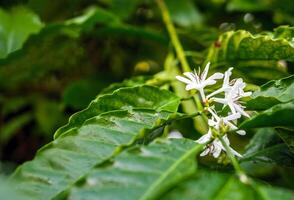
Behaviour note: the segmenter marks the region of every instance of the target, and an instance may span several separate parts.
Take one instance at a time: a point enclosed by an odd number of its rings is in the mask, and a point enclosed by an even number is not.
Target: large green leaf
[[[124,147],[133,144],[139,139],[143,139],[147,141],[149,137],[155,137],[150,133],[154,130],[164,125],[177,109],[179,102],[177,97],[170,92],[147,86],[140,86],[142,87],[128,88],[118,90],[111,95],[106,95],[97,99],[84,111],[77,114],[72,119],[78,119],[74,123],[70,122],[70,130],[63,134],[40,150],[34,160],[24,164],[16,170],[11,179],[17,183],[18,189],[29,194],[32,199],[50,199],[66,190],[72,184],[89,172],[92,168],[120,152]],[[107,108],[102,111],[99,106]]]
[[[16,192],[12,187],[13,185],[8,182],[5,177],[0,176],[0,190],[1,198],[9,199],[14,200],[27,200],[31,199],[27,196],[19,192]]]
[[[292,74],[292,76],[278,80],[274,80],[270,81],[262,86],[261,86],[260,90],[253,93],[252,97],[253,99],[247,102],[247,108],[250,109],[267,109],[274,105],[278,104],[279,103],[284,103],[289,101],[294,100],[294,77]]]
[[[31,34],[36,33],[41,29],[43,25],[40,21],[38,16],[26,8],[24,7],[16,7],[8,11],[0,9],[0,58],[4,58],[10,53],[16,50],[21,48],[23,44],[26,40]]]
[[[264,83],[268,80],[277,79],[287,76],[286,68],[284,63],[279,60],[294,61],[294,48],[292,39],[294,35],[294,27],[281,26],[275,29],[274,32],[266,32],[257,34],[253,34],[247,31],[243,30],[232,31],[226,32],[219,36],[218,40],[213,43],[209,49],[206,60],[211,62],[213,67],[226,67],[232,66],[236,68],[235,72],[244,77],[245,79],[257,84]]]
[[[196,171],[196,163],[195,156],[202,150],[203,146],[198,144],[191,140],[183,139],[176,139],[172,140],[158,140],[145,147],[145,146],[138,148],[132,149],[117,156],[111,165],[103,166],[95,168],[91,173],[86,176],[83,181],[70,190],[68,199],[85,199],[90,200],[100,198],[98,199],[127,200],[139,200],[155,199],[173,185],[179,182]]]
[[[163,90],[159,92],[157,88],[150,86],[138,86],[140,87],[129,88],[125,88],[119,89],[113,92],[113,94],[106,94],[98,97],[98,98],[91,102],[88,108],[73,115],[70,119],[68,124],[61,128],[57,130],[54,137],[56,138],[63,133],[71,129],[81,126],[85,120],[104,112],[123,109],[126,110],[130,110],[134,108],[147,108],[157,110],[165,110],[173,112],[177,110],[177,106],[179,103],[179,99],[166,90]]]
[[[213,63],[225,62],[234,61],[251,61],[264,60],[268,61],[273,60],[279,60],[283,59],[289,61],[294,61],[294,48],[292,39],[294,36],[294,27],[281,26],[281,27],[275,29],[273,33],[269,32],[270,33],[258,34],[254,35],[244,30],[233,31],[227,32],[220,36],[218,40],[218,45],[214,44],[210,47],[207,58],[209,60]]]
[[[246,184],[242,183],[237,177],[227,174],[213,171],[203,171],[199,171],[192,177],[183,182],[180,183],[162,197],[159,199],[168,200],[199,200],[197,199],[206,200],[257,200],[255,199],[274,200],[280,199],[286,200],[290,200],[294,198],[294,193],[291,191],[285,189],[272,187],[267,185],[252,181]]]
[[[264,127],[268,127],[289,126],[293,126],[294,124],[293,116],[294,108],[294,101],[293,101],[286,103],[278,104],[266,110],[255,115],[243,122],[240,126],[240,128],[249,128]]]
[[[263,129],[259,129],[246,147],[245,153],[243,154],[243,158],[241,159],[242,165],[244,164],[246,165],[248,161],[251,162],[257,163],[258,162],[267,163],[271,163],[279,165],[288,166],[294,166],[294,160],[292,154],[287,146],[281,142],[274,129],[272,128],[261,128]]]

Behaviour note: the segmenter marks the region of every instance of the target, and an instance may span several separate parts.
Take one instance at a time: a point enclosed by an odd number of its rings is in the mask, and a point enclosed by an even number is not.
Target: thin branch
[[[174,47],[178,58],[179,58],[182,68],[183,71],[191,71],[190,67],[186,59],[185,54],[185,53],[181,44],[174,26],[171,20],[171,18],[167,7],[164,1],[165,0],[156,0],[157,3],[161,11],[163,19],[164,22],[168,31],[172,43]]]
[[[237,173],[237,174],[241,175],[239,174],[244,174],[244,173],[239,164],[237,160],[231,151],[231,150],[227,144],[223,139],[222,137],[219,137],[219,139],[224,147],[225,147],[227,154],[229,157],[235,170]]]

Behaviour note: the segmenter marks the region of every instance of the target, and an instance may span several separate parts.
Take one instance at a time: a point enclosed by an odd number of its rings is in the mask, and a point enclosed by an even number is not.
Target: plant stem
[[[173,47],[175,48],[176,54],[181,64],[182,71],[184,72],[188,72],[192,71],[186,59],[185,53],[178,36],[175,28],[171,19],[170,14],[164,0],[156,0],[157,4],[161,11],[163,20],[164,22],[172,42]],[[194,125],[196,129],[200,132],[204,134],[207,130],[207,127],[204,116],[197,118],[194,119]],[[203,107],[198,97],[193,94],[193,99],[196,105],[195,104],[197,110],[201,112],[202,110],[203,112]],[[187,107],[183,109],[188,113],[189,113],[188,109],[192,109],[191,108]]]
[[[224,147],[225,147],[227,154],[229,157],[231,161],[234,168],[238,175],[245,174],[241,168],[237,160],[231,151],[231,150],[227,144],[225,142],[222,137],[219,137],[219,139]]]
[[[167,28],[172,43],[174,47],[178,58],[179,58],[182,68],[183,71],[191,71],[185,56],[185,53],[181,44],[174,26],[171,20],[171,18],[167,7],[164,1],[165,0],[156,0],[157,3],[160,9],[162,14],[163,20]]]

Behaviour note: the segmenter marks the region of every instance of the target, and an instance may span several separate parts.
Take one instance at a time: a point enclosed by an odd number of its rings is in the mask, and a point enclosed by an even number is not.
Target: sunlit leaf
[[[160,93],[157,88],[149,86],[138,86],[140,87],[128,88],[124,88],[116,90],[113,94],[106,94],[98,97],[98,98],[91,102],[88,108],[75,114],[69,119],[69,123],[63,127],[57,130],[54,137],[56,138],[67,131],[74,128],[81,126],[85,120],[98,115],[104,112],[115,110],[131,110],[135,108],[144,108],[157,110],[159,109],[174,112],[176,111],[179,104],[179,98],[174,96],[169,92],[163,89]]]

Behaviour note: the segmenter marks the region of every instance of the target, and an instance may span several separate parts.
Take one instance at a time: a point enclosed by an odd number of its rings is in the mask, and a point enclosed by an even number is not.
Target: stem
[[[191,69],[186,59],[185,53],[177,34],[176,30],[171,19],[170,14],[164,0],[156,0],[157,4],[161,11],[163,20],[164,22],[172,42],[173,47],[175,48],[176,54],[181,64],[182,70],[183,72],[187,72],[191,71]],[[197,130],[202,133],[205,133],[207,130],[207,126],[203,117],[199,118],[194,119],[194,125],[196,129]],[[203,110],[203,108],[200,101],[199,102],[199,98],[194,96],[194,100],[196,104],[196,108],[199,112]],[[192,108],[187,108],[190,109]],[[185,111],[188,112],[190,111]]]
[[[224,147],[225,147],[227,154],[229,157],[231,161],[233,166],[239,176],[240,175],[245,174],[241,168],[237,160],[231,151],[231,150],[227,144],[225,142],[222,137],[223,136],[219,137],[219,139]]]
[[[179,58],[182,68],[183,71],[191,71],[185,56],[185,53],[181,44],[174,26],[171,20],[171,18],[167,7],[164,1],[165,0],[156,0],[157,3],[161,11],[163,19],[164,22],[168,31],[172,43],[174,47],[178,58]]]

